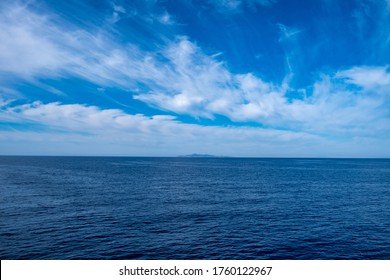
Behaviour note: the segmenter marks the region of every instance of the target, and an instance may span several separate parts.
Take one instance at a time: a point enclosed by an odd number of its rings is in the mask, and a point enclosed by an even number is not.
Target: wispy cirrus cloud
[[[110,23],[113,24],[117,22],[121,19],[123,15],[125,15],[127,11],[126,10],[123,6],[119,5],[116,4],[112,2],[111,5],[113,10],[111,15],[108,20],[109,20]]]
[[[234,74],[229,71],[224,64],[206,55],[195,45],[187,40],[183,40],[169,48],[167,52],[176,54],[171,59],[173,67],[165,79],[172,80],[168,87],[161,83],[149,92],[134,97],[138,99],[160,108],[178,113],[189,114],[193,116],[211,118],[216,115],[223,115],[234,121],[244,122],[249,121],[261,123],[273,127],[297,128],[320,133],[350,134],[359,132],[372,134],[376,129],[376,122],[382,119],[380,127],[388,131],[390,127],[385,125],[388,118],[387,101],[379,95],[387,87],[389,74],[384,67],[376,67],[354,68],[339,72],[334,75],[325,75],[316,81],[311,94],[303,96],[296,90],[300,97],[290,100],[287,96],[288,91],[294,90],[285,84],[277,85],[265,81],[251,73],[243,74]],[[364,85],[364,88],[349,88],[352,83],[359,85]],[[368,91],[376,84],[376,92]]]
[[[100,85],[114,85],[135,90],[134,98],[163,110],[181,114],[212,119],[219,114],[237,122],[255,122],[272,127],[297,128],[320,133],[341,133],[371,127],[368,131],[375,131],[375,120],[382,118],[387,121],[387,111],[383,109],[385,100],[374,95],[368,96],[366,92],[369,86],[376,86],[378,92],[388,86],[389,74],[386,67],[357,67],[345,70],[316,82],[311,95],[291,100],[287,98],[286,93],[291,90],[287,84],[275,84],[265,81],[252,73],[232,73],[223,61],[212,55],[206,54],[201,48],[186,37],[179,37],[153,52],[145,51],[134,45],[121,46],[103,32],[97,35],[84,30],[70,28],[66,29],[51,22],[48,16],[41,16],[32,12],[26,7],[17,7],[10,10],[0,21],[0,25],[3,29],[3,51],[0,56],[1,71],[27,78],[36,77],[69,75],[83,78]],[[365,88],[351,90],[347,88],[350,82]],[[291,36],[299,31],[290,32],[283,28],[283,32]],[[340,82],[337,78],[345,78],[344,83]],[[358,112],[367,112],[364,116]]]
[[[233,13],[242,12],[243,7],[244,8],[248,8],[252,10],[256,10],[259,7],[269,7],[276,3],[278,1],[276,0],[209,0],[209,3],[213,5],[217,10],[223,13]]]
[[[320,151],[320,143],[341,148],[340,142],[331,142],[329,138],[343,138],[353,142],[357,151],[362,143],[382,143],[382,148],[390,135],[389,88],[390,74],[386,65],[367,66],[361,65],[321,74],[308,88],[295,88],[290,84],[291,66],[282,82],[274,82],[263,79],[259,73],[245,72],[238,73],[231,70],[228,62],[204,48],[187,36],[164,37],[159,43],[152,42],[147,50],[137,40],[120,43],[120,39],[103,28],[86,29],[68,22],[49,12],[40,14],[27,5],[14,5],[6,8],[3,4],[0,14],[0,63],[1,81],[5,88],[15,80],[40,82],[46,78],[58,79],[75,78],[88,81],[98,86],[120,88],[137,100],[165,112],[164,115],[153,116],[129,114],[117,109],[101,109],[97,107],[79,104],[46,103],[40,102],[12,105],[4,93],[1,105],[0,120],[5,123],[41,126],[42,132],[57,139],[61,138],[61,131],[77,135],[78,139],[88,139],[79,132],[85,132],[95,136],[105,143],[118,141],[104,134],[108,131],[118,136],[123,144],[129,139],[171,148],[181,143],[174,136],[179,135],[200,152],[202,148],[199,143],[208,143],[209,154],[212,147],[222,146],[217,142],[224,138],[225,147],[240,147],[240,151],[253,149],[264,152],[267,147],[276,150],[284,145],[285,141],[297,141],[297,145],[313,145]],[[212,120],[221,116],[228,118],[234,126],[206,126],[183,123],[169,114]],[[279,24],[280,38],[279,43],[292,40],[304,31]],[[113,26],[128,12],[124,7],[112,3]],[[163,26],[172,24],[172,16],[167,12],[150,15]],[[10,139],[20,134],[8,131],[3,137]],[[268,5],[274,1],[257,2],[257,4]],[[238,3],[236,8],[244,4],[241,0],[229,4]],[[246,0],[245,5],[256,2]],[[23,136],[32,131],[23,131]],[[250,128],[249,123],[258,125]]]
[[[155,54],[143,51],[134,42],[123,45],[119,44],[105,29],[97,27],[93,30],[87,30],[69,23],[51,13],[40,14],[32,10],[29,5],[16,4],[8,6],[2,5],[0,11],[0,27],[2,31],[0,35],[1,44],[0,49],[0,72],[4,73],[1,81],[5,82],[16,78],[33,80],[46,78],[79,77],[101,85],[114,85],[122,87],[129,87],[136,80],[148,79],[149,73],[153,76],[156,70],[151,68],[150,60]],[[165,24],[171,23],[172,19],[166,14],[156,15]],[[124,7],[113,5],[113,13],[125,13]]]
[[[53,36],[49,35],[57,32],[55,28],[46,25],[48,32],[43,28],[47,22],[44,17],[40,17],[28,11],[25,6],[15,6],[5,9],[3,4],[1,13],[0,28],[2,31],[0,34],[0,41],[2,42],[0,46],[0,71],[9,74],[14,74],[19,76],[28,77],[39,73],[43,70],[49,72],[59,69],[67,57],[67,53],[61,50],[57,44],[60,42],[53,42]]]

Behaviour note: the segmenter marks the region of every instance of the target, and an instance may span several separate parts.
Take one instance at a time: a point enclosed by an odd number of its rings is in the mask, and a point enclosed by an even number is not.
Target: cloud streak
[[[4,123],[40,127],[41,132],[56,138],[61,137],[59,132],[68,132],[80,139],[89,139],[83,132],[95,136],[107,144],[113,139],[104,135],[109,131],[119,137],[123,145],[127,141],[144,141],[165,148],[181,144],[175,139],[176,135],[201,150],[199,143],[209,143],[207,153],[212,153],[210,147],[222,146],[217,142],[223,139],[226,146],[240,147],[241,143],[263,152],[265,147],[281,147],[287,142],[313,145],[318,148],[321,142],[331,146],[330,139],[348,139],[358,146],[365,141],[373,144],[375,136],[382,145],[390,136],[390,75],[387,65],[359,65],[332,72],[320,73],[312,84],[304,88],[294,88],[290,83],[292,72],[291,66],[280,83],[263,79],[259,73],[232,71],[228,63],[187,36],[178,35],[171,38],[158,33],[154,35],[162,40],[152,41],[146,50],[138,40],[121,42],[115,26],[127,12],[127,8],[112,3],[108,17],[111,29],[104,28],[86,29],[68,22],[53,13],[38,13],[28,5],[16,5],[2,6],[0,12],[0,72],[4,90],[0,91],[0,120]],[[138,101],[164,112],[160,115],[130,114],[118,109],[102,109],[98,107],[80,104],[64,104],[60,102],[26,102],[22,105],[13,105],[6,94],[15,82],[43,83],[48,78],[56,80],[75,78],[88,81],[99,87],[112,87],[121,89]],[[271,6],[275,1],[211,1],[212,4],[238,10],[244,6]],[[231,126],[202,125],[179,122],[181,116],[192,116],[194,121],[207,119],[212,121],[222,117],[230,120]],[[276,23],[275,28],[280,30],[279,44],[301,35],[306,31]],[[174,28],[173,17],[166,11],[150,15],[156,22],[165,28]],[[3,140],[33,133],[27,129],[22,131],[3,134]],[[53,87],[52,92],[63,93]]]
[[[240,146],[251,145],[244,149],[249,153],[248,147],[260,147],[264,145],[274,145],[286,143],[292,141],[304,141],[318,138],[317,136],[304,133],[246,127],[229,127],[205,126],[181,123],[172,116],[166,115],[159,115],[148,117],[141,114],[132,115],[116,109],[103,110],[96,107],[77,104],[66,104],[52,103],[44,104],[40,102],[13,106],[3,102],[0,112],[0,121],[10,123],[26,123],[41,126],[42,131],[37,133],[33,130],[28,129],[20,131],[3,131],[1,141],[13,140],[26,140],[25,135],[34,135],[35,142],[48,141],[66,141],[70,135],[85,145],[90,141],[99,141],[103,143],[122,144],[133,147],[132,151],[140,146],[148,147],[147,143],[163,147],[170,147],[177,151],[189,153],[195,146],[200,150],[209,152],[217,146],[222,136],[229,145]],[[173,155],[171,151],[167,150],[167,154]],[[218,153],[223,154],[223,148]],[[47,138],[41,135],[50,136]],[[151,146],[152,151],[156,152]]]
[[[268,126],[306,129],[311,132],[317,130],[322,133],[345,130],[355,131],[360,127],[362,131],[369,127],[375,127],[374,119],[386,118],[387,111],[383,108],[387,100],[377,94],[388,91],[390,76],[386,67],[356,67],[338,72],[334,77],[330,76],[316,82],[311,96],[289,100],[286,96],[287,91],[300,89],[290,89],[288,84],[275,84],[265,81],[252,73],[232,73],[224,62],[211,55],[204,53],[201,48],[186,37],[179,37],[154,52],[143,51],[135,45],[129,44],[124,47],[104,35],[103,30],[98,36],[81,29],[65,30],[60,26],[54,25],[49,16],[41,16],[28,10],[27,7],[13,7],[8,13],[4,13],[1,22],[3,47],[0,57],[0,71],[26,78],[69,75],[79,77],[104,86],[116,85],[125,89],[131,88],[138,92],[134,98],[161,109],[180,114],[212,119],[218,115],[224,116],[235,122],[257,122]],[[349,89],[348,84],[360,86],[362,88]],[[123,8],[115,5],[117,12],[124,12]],[[365,112],[372,117],[362,116],[361,112]],[[299,31],[293,31],[289,36]],[[369,90],[372,95],[366,95]]]
[[[209,3],[215,7],[219,12],[224,13],[241,13],[244,8],[248,8],[253,11],[257,10],[258,7],[269,7],[276,3],[278,1],[274,0],[209,0]]]
[[[206,126],[182,123],[167,115],[147,117],[141,114],[135,115],[127,114],[120,110],[103,110],[97,107],[77,104],[67,104],[34,102],[29,104],[17,105],[3,104],[0,113],[0,121],[10,123],[30,123],[32,128],[36,124],[42,129],[3,130],[0,136],[0,153],[7,154],[11,151],[16,151],[14,145],[18,146],[17,154],[58,154],[59,150],[53,147],[62,146],[60,154],[92,154],[109,155],[117,154],[124,155],[149,155],[172,156],[197,152],[225,155],[227,150],[231,156],[306,156],[310,157],[323,156],[327,157],[336,155],[353,156],[364,145],[375,144],[370,150],[371,155],[381,156],[384,151],[383,146],[389,142],[387,139],[380,140],[368,137],[355,138],[345,143],[306,133],[272,129],[264,129],[245,126],[241,127],[234,127]],[[29,149],[29,145],[34,145],[34,150]],[[328,150],[325,154],[324,147]]]

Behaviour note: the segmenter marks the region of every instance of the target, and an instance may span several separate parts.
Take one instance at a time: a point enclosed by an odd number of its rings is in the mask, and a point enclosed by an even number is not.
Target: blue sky
[[[199,153],[230,156],[271,157],[390,157],[390,0],[323,0],[303,1],[281,0],[230,0],[125,1],[97,0],[79,1],[3,1],[0,5],[0,154],[172,156]]]

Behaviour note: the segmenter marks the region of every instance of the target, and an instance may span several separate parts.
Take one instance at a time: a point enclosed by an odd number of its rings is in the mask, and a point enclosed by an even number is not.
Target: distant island
[[[195,158],[205,158],[216,157],[215,155],[203,154],[198,154],[194,153],[196,154],[184,155],[178,157],[182,157]]]

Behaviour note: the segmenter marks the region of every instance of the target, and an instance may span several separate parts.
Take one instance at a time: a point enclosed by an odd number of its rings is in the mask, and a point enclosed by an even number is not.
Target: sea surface
[[[288,259],[390,259],[390,159],[275,159],[253,158],[149,158],[115,157],[0,157],[0,259],[7,259]]]

